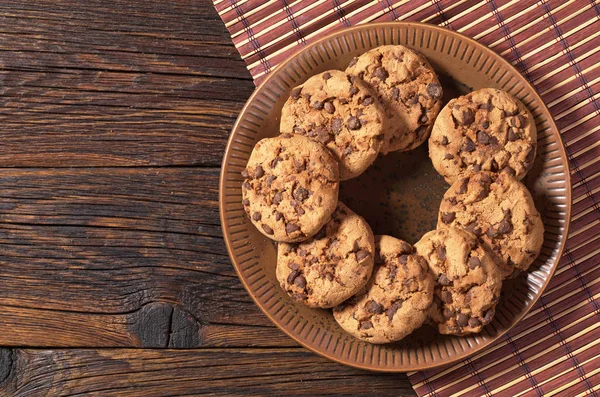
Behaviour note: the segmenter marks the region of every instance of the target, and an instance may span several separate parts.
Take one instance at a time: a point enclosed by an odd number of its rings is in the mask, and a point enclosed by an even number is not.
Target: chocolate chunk
[[[368,301],[365,307],[368,312],[372,314],[379,314],[383,313],[384,309],[382,305],[378,303],[374,300],[369,300],[371,301]]]
[[[452,295],[449,291],[445,290],[444,289],[441,293],[441,300],[444,302],[449,304],[452,303],[453,299],[452,300]]]
[[[357,130],[361,128],[361,124],[358,118],[354,116],[350,116],[347,121],[348,128],[351,130]]]
[[[259,178],[263,176],[264,174],[264,170],[262,166],[260,165],[258,165],[255,169],[254,174],[254,178]]]
[[[390,264],[389,263],[387,267],[389,272],[388,271],[387,279],[388,279],[392,280],[396,278],[398,267],[394,265]]]
[[[489,135],[483,131],[478,131],[477,136],[477,141],[482,144],[486,145],[489,144]]]
[[[306,286],[306,280],[304,276],[300,275],[294,279],[294,284],[300,288],[304,289]]]
[[[440,261],[445,261],[446,259],[446,250],[444,246],[441,245],[436,248],[436,253]]]
[[[453,196],[446,199],[446,200],[453,205],[457,205],[457,201],[456,197]]]
[[[419,103],[419,94],[415,94],[414,96],[411,96],[408,102],[410,103],[408,104],[414,105],[418,103]]]
[[[481,186],[481,190],[478,195],[475,199],[474,202],[477,202],[482,200],[486,198],[489,194],[489,186],[483,183],[481,183],[480,188]]]
[[[277,176],[273,175],[269,175],[266,180],[266,183],[269,188],[272,184],[277,178]]]
[[[425,134],[427,133],[429,126],[425,125],[422,125],[417,128],[416,133],[420,140],[421,139],[422,139]]]
[[[461,118],[460,122],[464,125],[468,125],[472,124],[475,120],[475,116],[473,111],[472,110],[467,108],[468,109],[463,110],[461,114]]]
[[[294,293],[293,295],[292,293],[292,298],[293,298],[298,301],[302,301],[306,299],[307,298],[307,294],[305,293]]]
[[[285,229],[287,234],[290,234],[300,230],[300,227],[296,224],[292,223],[288,223],[287,225],[286,223]]]
[[[356,89],[356,87],[352,85],[350,88],[349,92],[351,96],[352,96],[358,93],[359,91],[357,87]]]
[[[322,76],[324,80],[327,80],[331,78],[331,74],[329,72],[325,72]]]
[[[324,103],[320,101],[314,101],[311,105],[312,108],[316,110],[322,110],[324,107]]]
[[[408,260],[408,256],[409,255],[403,254],[399,256],[398,259],[401,264],[406,264]]]
[[[484,104],[480,104],[479,107],[481,109],[486,110],[488,111],[492,109],[493,107],[491,103],[482,103]]]
[[[290,284],[292,284],[297,276],[299,275],[299,273],[298,269],[293,269],[293,271],[288,275],[287,282]]]
[[[300,98],[301,90],[302,92],[302,87],[297,87],[291,90],[290,97],[291,95],[292,99],[297,100]]]
[[[511,167],[509,166],[507,166],[503,168],[502,172],[504,172],[510,175],[514,176],[516,175],[516,171]]]
[[[443,136],[441,142],[440,141],[441,145],[446,146],[449,142],[447,137],[445,136]]]
[[[275,212],[275,220],[278,221],[282,219],[283,217],[283,215],[279,212]]]
[[[299,269],[300,265],[296,263],[289,263],[288,266],[291,270],[297,271]]]
[[[392,87],[392,98],[393,100],[397,100],[399,97],[399,89],[396,87]]]
[[[242,184],[242,187],[247,190],[252,190],[252,188],[250,184],[246,181],[245,180]]]
[[[422,124],[428,123],[429,119],[426,115],[422,115],[419,119],[419,122]]]
[[[272,228],[265,224],[261,224],[262,229],[268,234],[273,236],[274,232]]]
[[[471,317],[468,322],[468,325],[473,328],[476,328],[482,325],[480,320],[476,319],[478,318]]]
[[[294,198],[299,201],[303,201],[307,199],[309,195],[309,191],[302,187],[299,187],[294,191],[293,196]]]
[[[396,312],[402,307],[404,300],[400,299],[400,300],[393,302],[391,306],[387,309],[386,314],[388,317],[390,321],[394,319],[393,318]]]
[[[372,325],[371,321],[361,321],[359,327],[360,330],[367,330],[373,328],[373,323]]]
[[[520,114],[517,117],[516,123],[517,127],[521,128],[525,126],[526,120],[525,116],[524,116]]]
[[[480,237],[482,233],[482,231],[480,227],[478,226],[476,222],[471,222],[465,226],[465,230],[466,230],[472,233],[478,237]]]
[[[493,227],[489,227],[486,233],[486,235],[490,238],[494,238],[498,236],[498,232],[493,229]]]
[[[535,155],[535,150],[533,147],[527,154],[525,160],[528,163],[532,163],[534,159]]]
[[[475,257],[471,257],[469,260],[468,264],[471,269],[475,269],[477,267],[481,266],[481,262],[479,258]]]
[[[252,219],[255,221],[260,221],[262,217],[262,216],[259,212],[255,212],[252,216]]]
[[[484,314],[483,323],[483,324],[487,324],[491,322],[493,318],[494,314],[494,309],[490,309]]]
[[[446,308],[443,309],[443,314],[444,318],[448,320],[448,319],[452,318],[453,314],[451,310]]]
[[[247,178],[249,178],[249,173],[247,169],[244,169],[241,173],[242,177]]]
[[[295,127],[294,126],[293,131],[295,134],[305,135],[306,133],[305,129],[304,129],[300,127]]]
[[[461,313],[459,313],[457,317],[457,323],[460,327],[464,327],[468,325],[468,318],[465,314]]]
[[[365,72],[364,71],[360,71],[362,72],[359,72],[358,76],[360,79],[364,79]]]
[[[509,127],[508,132],[508,140],[512,142],[513,142],[519,139],[519,135],[516,134],[515,130],[511,127]]]
[[[370,256],[370,254],[368,251],[364,250],[360,250],[355,254],[356,256],[356,260],[359,262],[361,262]]]
[[[378,78],[382,81],[385,81],[388,77],[389,75],[387,71],[382,67],[379,67],[375,69],[372,74],[373,76]]]
[[[438,279],[438,284],[442,286],[446,286],[450,285],[451,282],[450,281],[444,273],[441,273]]]
[[[305,160],[301,160],[295,159],[294,162],[294,166],[297,171],[304,171],[306,168]]]
[[[363,106],[367,106],[371,105],[374,101],[373,97],[369,96],[367,96],[362,100],[362,104]]]
[[[335,112],[335,108],[333,104],[330,102],[325,102],[324,105],[324,109],[327,113],[332,114]]]
[[[411,245],[404,241],[402,241],[401,244],[401,252],[404,253],[412,253],[413,251],[413,249]]]
[[[443,223],[448,224],[455,220],[455,212],[449,212],[447,213],[442,213],[441,215],[441,219]]]
[[[498,170],[498,165],[495,159],[492,159],[490,165],[490,171],[495,172],[499,171]]]
[[[271,162],[270,166],[272,169],[276,168],[277,164],[282,161],[282,158],[278,157],[274,159]]]
[[[250,205],[250,201],[248,199],[244,199],[242,202],[242,203],[244,206],[248,206]]]
[[[432,98],[434,99],[438,99],[442,97],[443,93],[441,85],[435,82],[434,82],[427,84],[426,90],[427,94]]]
[[[475,150],[475,145],[473,141],[468,137],[466,137],[464,142],[461,148],[461,151],[472,152]]]
[[[490,124],[489,121],[485,120],[482,123],[482,128],[486,129],[489,128]]]
[[[497,231],[500,234],[507,234],[513,231],[513,226],[511,222],[505,219],[503,220],[502,220],[498,226]]]
[[[475,172],[479,172],[481,170],[481,166],[479,164],[475,164],[471,167],[473,167],[473,169]]]
[[[277,192],[273,197],[272,202],[277,205],[280,204],[283,199],[283,195],[282,192]]]
[[[296,211],[298,215],[303,215],[305,214],[305,210],[301,207],[299,206],[295,208]]]
[[[333,118],[331,124],[331,130],[336,134],[337,134],[342,130],[343,122],[341,118],[336,118]]]
[[[457,192],[459,194],[463,194],[467,192],[468,185],[469,179],[467,178],[463,178]]]
[[[455,157],[451,154],[450,153],[446,153],[444,156],[444,159],[450,160],[454,158]]]

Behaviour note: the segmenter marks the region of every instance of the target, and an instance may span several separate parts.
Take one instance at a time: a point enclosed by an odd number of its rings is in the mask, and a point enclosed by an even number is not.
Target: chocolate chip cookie
[[[296,244],[279,243],[276,276],[284,290],[295,299],[313,308],[331,308],[349,298],[365,286],[371,275],[374,261],[374,239],[372,231],[364,219],[339,202],[331,220],[312,238],[304,242]]]
[[[413,149],[423,143],[429,136],[435,119],[441,108],[443,91],[436,74],[425,57],[403,46],[386,45],[371,50],[354,59],[345,71],[362,79],[374,88],[383,106],[388,120],[386,124],[384,143],[381,150],[383,154],[393,151]]]
[[[291,133],[306,136],[324,145],[334,154],[340,165],[340,179],[345,180],[358,176],[376,159],[382,143],[384,112],[374,92],[362,81],[337,70],[331,70],[311,77],[303,84],[293,89],[282,110],[280,129],[282,133]]]
[[[527,269],[539,254],[543,243],[544,226],[530,193],[525,186],[514,177],[506,173],[481,172],[457,180],[445,194],[441,204],[438,220],[438,228],[445,226],[454,226],[462,228],[475,234],[482,242],[500,268],[505,279]]]
[[[440,333],[460,335],[480,332],[483,326],[492,320],[501,291],[502,281],[502,275],[491,257],[480,244],[475,235],[464,230],[455,228],[442,228],[427,233],[415,245],[416,252],[428,261],[430,271],[435,279],[434,302],[430,310],[430,318],[437,327]]]
[[[434,280],[428,272],[427,264],[423,257],[415,253],[414,249],[408,243],[390,236],[376,236],[376,246],[375,269],[365,289],[333,310],[334,317],[342,328],[357,338],[373,343],[386,343],[400,340],[422,325],[427,318],[427,314],[433,299]]]
[[[530,112],[518,99],[507,93],[496,89],[484,88],[452,100],[442,110],[435,122],[429,141],[429,153],[435,168],[450,184],[461,176],[478,171],[506,172],[521,180],[533,165],[536,153],[537,135],[534,119]]]
[[[338,164],[330,152],[321,145],[305,137],[286,134],[278,137],[263,139],[257,143],[242,174],[245,179],[242,185],[243,204],[245,212],[257,228],[266,236],[276,241],[289,242],[303,241],[318,232],[325,223],[329,221],[337,203],[339,188],[339,177]]]

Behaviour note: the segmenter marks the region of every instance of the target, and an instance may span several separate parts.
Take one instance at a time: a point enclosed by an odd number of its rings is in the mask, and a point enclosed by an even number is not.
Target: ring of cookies
[[[283,289],[295,300],[313,308],[333,309],[333,317],[345,331],[362,340],[374,343],[387,343],[400,340],[428,322],[442,334],[463,335],[480,332],[493,318],[504,280],[526,270],[540,253],[543,241],[544,226],[529,191],[520,181],[534,164],[537,136],[534,118],[524,104],[508,93],[493,88],[484,88],[451,100],[442,108],[442,86],[435,72],[425,57],[403,46],[383,46],[371,50],[352,60],[345,71],[330,70],[311,77],[303,84],[292,89],[281,113],[280,135],[257,142],[243,172],[242,203],[247,216],[260,232],[278,243],[276,276]],[[451,186],[442,198],[436,229],[427,233],[413,246],[392,236],[374,236],[368,223],[338,200],[340,182],[359,176],[381,155],[394,151],[412,150],[428,140],[430,157],[435,168]]]

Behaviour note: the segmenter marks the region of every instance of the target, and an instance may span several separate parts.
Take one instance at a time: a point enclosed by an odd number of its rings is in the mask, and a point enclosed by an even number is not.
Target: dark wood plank
[[[0,252],[0,345],[25,346],[130,346],[157,347],[234,346],[291,346],[296,345],[272,326],[253,303],[239,281],[229,261],[220,231],[217,198],[219,169],[170,168],[0,169],[0,243],[3,248]]]
[[[0,110],[2,145],[0,167],[47,167],[206,165],[219,166],[229,132],[237,115],[254,88],[251,78],[210,2],[177,0],[172,2],[92,1],[60,0],[17,2],[3,5],[0,11]]]
[[[207,349],[199,351],[181,350],[131,350],[123,349],[101,350],[19,350],[12,353],[12,367],[6,380],[0,384],[0,392],[16,396],[69,396],[90,395],[113,396],[174,396],[207,394],[220,395],[300,395],[409,396],[415,395],[407,382],[396,374],[378,374],[345,367],[299,349]]]

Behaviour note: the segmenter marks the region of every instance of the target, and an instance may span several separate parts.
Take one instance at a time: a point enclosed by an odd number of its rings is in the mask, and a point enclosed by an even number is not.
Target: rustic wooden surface
[[[271,324],[255,306],[237,278],[226,253],[219,224],[217,194],[221,158],[232,123],[255,86],[210,1],[58,0],[5,1],[0,9],[0,243],[0,347],[0,395],[35,396],[81,395],[92,392],[105,396],[224,394],[317,394],[414,395],[405,375],[376,374],[348,368],[328,361],[300,347]]]

